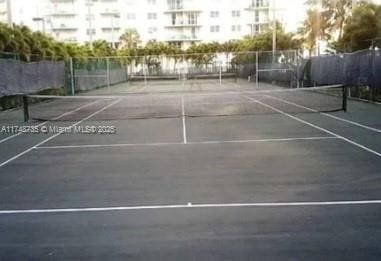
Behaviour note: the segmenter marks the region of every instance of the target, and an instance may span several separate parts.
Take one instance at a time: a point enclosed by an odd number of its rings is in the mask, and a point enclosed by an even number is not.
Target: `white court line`
[[[57,120],[61,118],[74,113],[82,109],[90,106],[94,104],[99,102],[100,101],[95,101],[88,104],[86,104],[77,108],[77,109],[67,112],[53,119],[53,121]],[[19,133],[13,135],[9,137],[5,138],[1,140],[0,139],[0,144],[17,137],[18,136],[19,136],[24,133],[23,132],[19,132]],[[51,121],[46,121],[37,125],[33,125],[33,127],[40,127],[45,125],[49,123]]]
[[[28,153],[33,150],[39,146],[44,144],[49,141],[59,136],[64,132],[62,131],[48,138],[28,149],[5,161],[0,164],[0,168],[4,166],[22,156]],[[96,115],[121,101],[121,99],[119,99],[114,102],[106,106],[90,115],[86,117],[74,124],[68,127],[70,129],[74,127],[91,118]]]
[[[189,209],[222,208],[232,208],[245,207],[257,208],[294,207],[302,207],[325,206],[346,206],[353,205],[351,206],[370,205],[381,205],[381,200],[360,200],[358,201],[335,201],[313,202],[285,202],[263,203],[235,203],[213,204],[193,204],[191,203],[179,205],[164,205],[130,206],[110,207],[78,208],[44,209],[11,210],[1,210],[0,215],[21,214],[37,214],[60,213],[96,212],[104,212],[127,211],[156,210],[181,209]]]
[[[286,138],[270,139],[266,139],[246,140],[241,140],[221,141],[210,141],[194,142],[190,142],[187,144],[200,144],[198,145],[207,144],[220,144],[239,143],[257,143],[276,142],[283,142],[302,141],[321,140],[334,139],[338,139],[337,137],[331,136],[327,136],[325,137],[312,137],[292,138]]]
[[[94,145],[78,145],[56,146],[40,146],[35,149],[41,150],[46,149],[71,149],[92,148],[96,148],[119,147],[145,147],[168,146],[191,145],[199,145],[218,144],[251,143],[279,142],[305,141],[317,140],[340,139],[331,135],[326,137],[314,137],[292,138],[266,139],[248,140],[241,140],[219,141],[203,141],[197,142],[177,143],[140,143],[132,144],[134,143],[128,144],[108,144],[100,145],[102,144]]]
[[[183,135],[183,140],[184,144],[187,144],[188,143],[187,139],[187,135],[186,120],[185,107],[184,96],[181,97],[182,111],[182,119]]]
[[[257,100],[249,96],[245,95],[243,96],[246,97],[251,100],[257,103],[262,105],[290,118],[309,126],[319,130],[336,137],[345,141],[355,146],[371,153],[380,157],[381,157],[381,153],[378,152],[358,143],[351,140],[340,135],[311,123],[292,115],[278,109],[272,106]]]
[[[368,126],[349,120],[339,117],[326,113],[320,112],[314,109],[301,105],[285,100],[284,99],[268,95],[263,95],[265,96],[274,99],[278,100],[287,104],[293,105],[297,107],[302,108],[309,111],[318,113],[325,116],[341,121],[354,125],[358,127],[362,128],[376,132],[381,133],[381,129],[378,129]]]

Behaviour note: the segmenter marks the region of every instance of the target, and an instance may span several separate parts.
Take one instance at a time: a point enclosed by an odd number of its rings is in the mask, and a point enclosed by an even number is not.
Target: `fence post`
[[[219,66],[219,80],[221,86],[222,84],[222,61],[220,61]]]
[[[144,84],[147,85],[147,77],[146,66],[146,62],[145,64],[146,57],[144,57],[144,60],[142,65],[143,69],[144,80]]]
[[[75,77],[74,67],[73,58],[71,57],[69,61],[70,71],[70,76],[71,80],[70,78],[71,88],[71,95],[74,96],[75,94],[75,81],[74,77]]]
[[[259,59],[258,50],[256,53],[256,87],[259,88]]]
[[[188,75],[188,68],[189,70],[187,62],[185,55],[184,54],[182,58],[183,60],[183,67],[181,71],[182,75],[181,76],[184,83],[186,79],[187,79]]]
[[[376,76],[376,62],[375,64],[376,56],[376,50],[375,46],[373,46],[372,51],[372,61],[371,65],[372,69],[372,78],[371,95],[371,100],[375,102],[376,100],[376,87],[377,89],[376,83],[377,85]]]
[[[111,84],[110,79],[110,59],[108,56],[106,59],[107,76],[107,85],[109,88]]]

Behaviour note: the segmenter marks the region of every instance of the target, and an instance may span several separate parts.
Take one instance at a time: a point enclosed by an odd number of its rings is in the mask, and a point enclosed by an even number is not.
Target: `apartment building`
[[[10,16],[9,7],[9,0],[0,0],[0,23],[10,24],[10,19],[9,14]]]
[[[272,9],[268,0],[132,0],[47,0],[47,6],[44,17],[46,32],[51,34],[55,38],[62,41],[83,43],[100,39],[105,40],[111,44],[118,45],[120,36],[127,28],[135,28],[138,32],[143,44],[151,40],[163,41],[184,48],[198,42],[223,42],[241,38],[246,35],[254,35],[268,28],[272,15]]]

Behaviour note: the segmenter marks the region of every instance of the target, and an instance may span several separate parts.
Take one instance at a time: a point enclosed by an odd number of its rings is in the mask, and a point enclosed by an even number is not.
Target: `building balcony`
[[[202,11],[198,9],[193,8],[189,8],[173,9],[169,8],[168,10],[164,11],[164,13],[201,13]]]
[[[113,26],[115,27],[109,26],[103,26],[101,27],[102,31],[114,31],[112,30],[117,31],[118,31],[122,28],[119,26]]]
[[[77,14],[77,13],[73,11],[61,10],[54,10],[51,14],[51,16],[56,17],[61,17],[76,16]]]
[[[256,10],[266,10],[270,8],[270,6],[268,2],[264,2],[263,4],[252,4],[246,8],[245,9],[249,11]]]
[[[53,31],[74,31],[78,30],[78,27],[75,25],[63,24],[59,24],[61,25],[53,25],[52,28]]]
[[[166,41],[169,42],[188,42],[201,41],[201,39],[196,35],[178,35],[176,36],[172,36],[167,38]]]
[[[250,22],[249,21],[248,25],[260,25],[269,24],[270,22],[270,20],[266,19],[264,19],[262,20]]]
[[[99,13],[103,16],[120,16],[120,12],[115,10],[104,10]]]
[[[48,0],[52,3],[71,3],[77,1],[75,0]]]
[[[192,27],[201,27],[203,26],[199,24],[195,24],[181,23],[182,22],[174,24],[167,25],[164,27],[169,28],[177,28]]]

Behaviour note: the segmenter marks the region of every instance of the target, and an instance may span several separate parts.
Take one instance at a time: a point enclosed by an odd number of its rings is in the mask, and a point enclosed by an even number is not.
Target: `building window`
[[[232,17],[240,17],[240,11],[238,10],[233,10],[232,13]]]
[[[176,10],[183,9],[183,0],[168,0],[168,4],[170,9],[172,10]]]
[[[253,24],[251,28],[252,34],[253,35],[255,35],[261,32],[261,30],[260,25],[256,24],[254,26]]]
[[[155,13],[148,13],[147,17],[148,15],[148,20],[156,20],[157,18],[157,14]]]
[[[191,31],[191,35],[192,39],[196,39],[197,37],[196,32],[196,28],[192,28]]]
[[[219,16],[219,11],[211,11],[210,13],[210,17],[213,18],[218,18]]]
[[[176,25],[176,14],[174,13],[172,13],[171,18],[172,25]]]
[[[258,10],[256,10],[255,13],[255,22],[257,22],[257,24],[260,20],[260,15]]]
[[[94,29],[87,29],[86,32],[87,35],[95,35],[96,34],[96,30]]]
[[[147,0],[148,4],[151,5],[155,5],[156,4],[156,0]]]
[[[252,0],[252,6],[255,7],[264,7],[268,6],[268,2],[264,0]]]
[[[240,32],[241,30],[241,25],[232,25],[231,30],[233,32]]]
[[[89,15],[88,13],[86,16],[86,20],[89,21],[90,20],[94,20],[95,19],[95,15],[93,14]]]
[[[127,20],[136,20],[136,14],[134,13],[127,13]]]
[[[158,29],[157,27],[151,27],[149,28],[148,29],[148,33],[151,34],[157,33]]]
[[[188,15],[188,24],[191,25],[196,25],[197,23],[197,14],[193,13],[192,13]]]
[[[210,32],[215,33],[220,31],[220,26],[216,25],[217,26],[211,26],[210,28]]]

